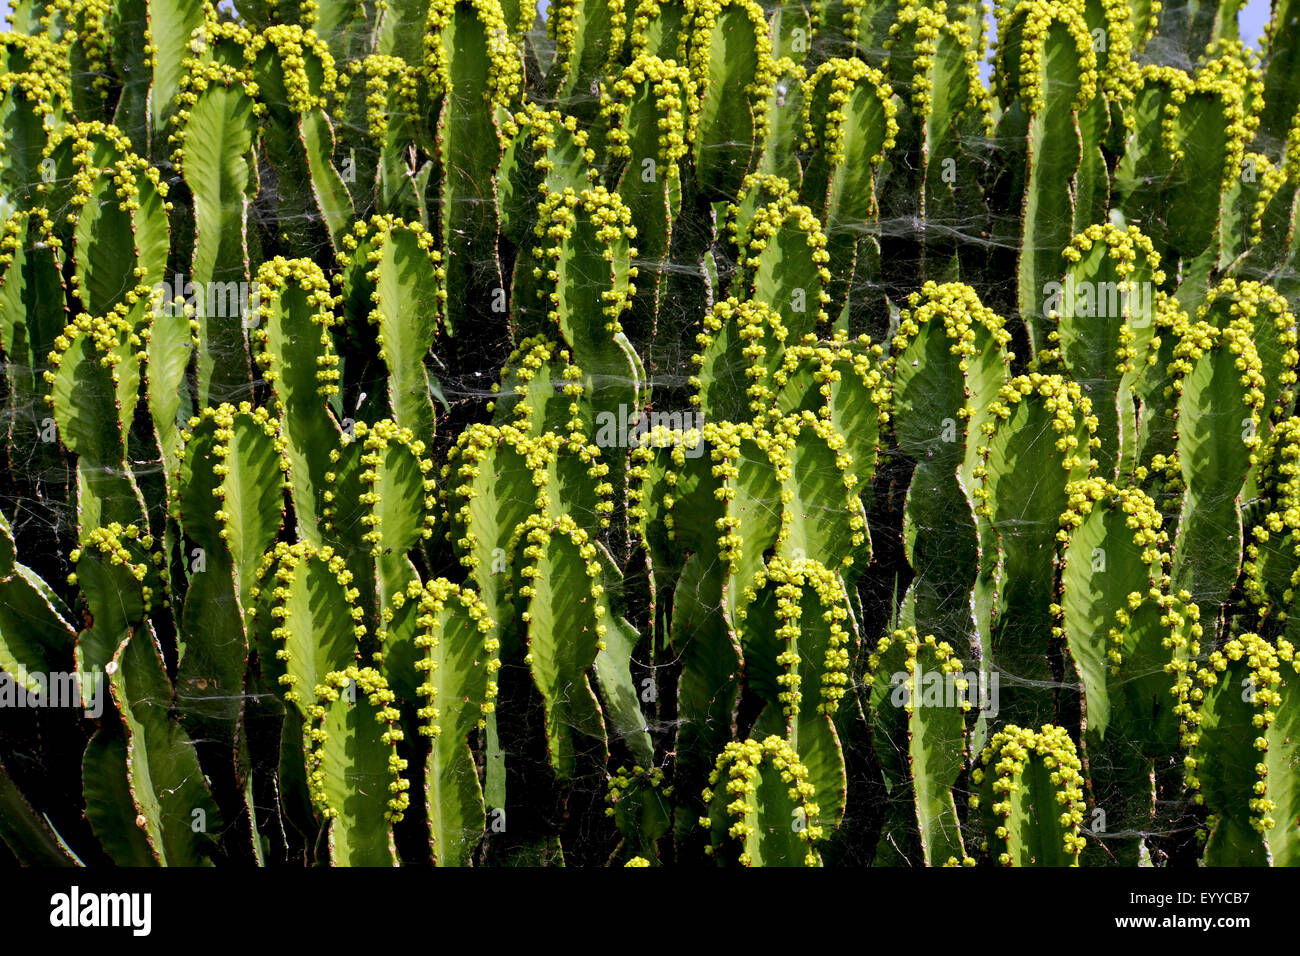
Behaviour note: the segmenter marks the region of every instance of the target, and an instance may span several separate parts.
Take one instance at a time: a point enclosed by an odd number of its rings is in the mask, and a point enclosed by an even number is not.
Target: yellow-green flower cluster
[[[158,170],[132,151],[129,139],[114,125],[97,121],[66,124],[50,134],[44,153],[45,158],[61,163],[70,163],[71,187],[66,218],[69,225],[76,225],[86,204],[103,201],[102,190],[111,186],[119,208],[134,220],[141,209],[146,190],[165,200],[169,188],[161,180]],[[73,274],[74,289],[83,302],[88,301],[78,273]],[[145,277],[138,265],[133,275],[137,282]],[[43,182],[36,185],[38,193],[46,193],[49,187]],[[133,233],[132,247],[138,260],[140,251]],[[170,203],[162,207],[170,212]]]
[[[188,420],[188,429],[182,433],[185,446],[178,453],[178,459],[183,461],[196,430],[202,422],[212,422],[214,427],[212,454],[217,461],[212,465],[212,473],[219,479],[210,490],[217,501],[212,517],[220,526],[218,536],[228,544],[240,516],[231,514],[225,510],[225,503],[232,490],[228,483],[230,470],[229,460],[234,451],[236,421],[245,421],[250,428],[258,430],[271,440],[278,457],[278,466],[283,476],[282,487],[288,490],[290,465],[286,452],[287,443],[280,433],[279,420],[271,415],[266,408],[253,408],[249,402],[241,402],[237,407],[228,403],[203,409]]]
[[[396,699],[382,675],[372,668],[360,668],[353,665],[342,671],[333,671],[326,675],[323,683],[314,689],[316,703],[313,709],[313,725],[306,730],[308,750],[308,784],[314,803],[323,818],[331,821],[339,819],[341,808],[331,805],[325,748],[328,738],[325,723],[329,710],[335,706],[356,706],[361,702],[343,704],[343,690],[353,684],[373,710],[375,720],[384,727],[379,741],[390,750],[387,761],[389,795],[385,817],[390,823],[401,822],[409,805],[409,781],[402,776],[409,762],[397,754],[396,746],[405,736],[400,728],[401,712],[394,704]],[[334,786],[348,786],[347,780],[333,780]]]
[[[934,68],[941,48],[961,50],[965,67],[965,95],[959,108],[952,110],[952,99],[942,105],[948,111],[945,122],[956,126],[969,111],[985,118],[986,129],[991,120],[988,94],[979,75],[983,49],[977,49],[967,18],[949,19],[943,5],[933,6],[919,0],[904,0],[899,6],[898,13],[884,44],[889,56],[887,67],[895,80],[910,79],[913,111],[918,118],[929,118],[934,104]]]
[[[1210,40],[1196,61],[1198,73],[1203,73],[1207,80],[1217,77],[1242,84],[1241,93],[1245,114],[1258,117],[1265,105],[1265,85],[1260,54],[1240,39],[1220,36]]]
[[[106,525],[86,531],[82,536],[79,546],[69,553],[69,563],[76,566],[88,552],[93,552],[113,566],[123,568],[140,586],[140,595],[145,615],[151,611],[152,588],[144,583],[148,573],[148,563],[136,560],[129,544],[148,552],[153,547],[154,539],[134,523],[123,526],[120,522],[112,522]],[[70,586],[78,585],[78,576],[75,572],[67,577]]]
[[[645,545],[651,532],[649,513],[650,498],[657,488],[661,493],[658,503],[663,509],[659,516],[669,541],[676,540],[675,521],[672,510],[676,503],[676,490],[681,470],[685,467],[687,450],[694,450],[705,441],[703,430],[696,428],[686,430],[654,426],[641,436],[629,455],[627,518],[630,532]],[[662,488],[654,484],[655,480],[663,481]]]
[[[888,80],[882,72],[857,59],[842,59],[834,58],[821,63],[806,84],[803,109],[803,149],[820,147],[829,165],[834,167],[847,161],[844,145],[849,114],[845,110],[857,92],[861,91],[877,99],[886,125],[879,151],[867,161],[874,171],[894,146],[898,130],[896,115],[897,109]]]
[[[549,5],[546,22],[547,35],[555,42],[555,68],[562,74],[572,74],[575,70],[580,47],[602,41],[602,56],[606,63],[618,63],[622,58],[622,49],[626,38],[625,29],[627,19],[626,6],[627,0],[559,0]],[[580,43],[579,34],[579,8],[604,2],[605,23],[601,23],[599,15],[588,12],[584,18],[585,32]]]
[[[1259,121],[1253,106],[1260,98],[1258,72],[1247,58],[1228,52],[1200,67],[1193,76],[1173,66],[1146,64],[1134,70],[1130,82],[1135,91],[1154,87],[1162,90],[1161,131],[1163,145],[1171,161],[1177,162],[1186,158],[1181,136],[1191,134],[1180,123],[1182,105],[1191,97],[1216,101],[1223,120],[1225,145],[1223,166],[1220,172],[1219,192],[1228,191],[1240,173],[1247,146],[1252,140]],[[1136,119],[1131,111],[1125,111],[1124,119],[1130,135],[1136,131]]]
[[[856,492],[859,482],[858,475],[853,471],[854,461],[845,439],[831,420],[818,416],[810,410],[805,409],[772,422],[773,441],[767,449],[770,458],[777,471],[777,480],[787,485],[782,492],[782,522],[777,541],[778,549],[789,540],[790,529],[798,523],[792,508],[794,495],[789,483],[797,445],[821,442],[835,457],[835,468],[840,471],[844,497],[837,501],[821,502],[822,507],[842,507],[848,517],[846,523],[851,532],[851,541],[855,548],[862,546],[867,538],[865,520],[856,504]],[[846,568],[852,564],[853,555],[845,555],[841,562]]]
[[[66,64],[66,54],[61,46],[44,33],[29,35],[7,32],[0,35],[0,95],[0,102],[8,97],[23,96],[29,103],[34,114],[56,118],[70,110],[70,80]],[[0,154],[4,147],[0,142]]]
[[[47,208],[37,207],[29,210],[16,210],[10,213],[0,230],[0,276],[4,275],[13,263],[18,252],[29,244],[41,244],[51,249],[56,262],[62,257],[63,241],[56,235]]]
[[[612,158],[627,161],[632,159],[630,146],[633,130],[629,129],[632,106],[644,95],[652,105],[658,136],[658,152],[652,159],[666,168],[666,182],[677,182],[680,177],[680,164],[687,154],[693,141],[699,106],[694,83],[688,70],[672,61],[665,61],[653,56],[641,55],[620,73],[602,83],[601,114],[607,128],[606,149]]]
[[[772,569],[776,596],[775,614],[778,621],[774,634],[778,644],[784,648],[777,656],[775,663],[784,670],[775,679],[779,689],[777,699],[787,720],[792,720],[798,715],[802,698],[800,666],[800,657],[797,651],[802,611],[799,603],[803,590],[800,584],[792,581],[789,569],[778,566]],[[761,571],[754,580],[756,589],[766,583],[768,576]]]
[[[450,527],[458,527],[463,535],[452,542],[461,554],[461,563],[467,567],[474,567],[474,554],[480,539],[474,528],[476,521],[473,503],[480,493],[475,484],[487,467],[490,474],[506,471],[508,466],[496,461],[497,455],[514,454],[521,459],[537,494],[531,504],[539,515],[547,510],[550,503],[547,491],[548,473],[556,462],[562,438],[548,431],[531,437],[514,425],[486,425],[476,422],[464,430],[448,453],[441,473],[445,511],[451,515]],[[447,539],[452,541],[452,531],[448,530]]]
[[[90,88],[99,96],[106,94],[111,85],[110,50],[112,46],[111,26],[110,21],[113,15],[113,4],[108,0],[51,0],[40,22],[50,36],[57,37],[69,56],[78,50],[90,77]]]
[[[698,93],[701,103],[705,101],[709,88],[722,79],[712,75],[713,49],[715,44],[726,44],[727,60],[733,60],[732,51],[740,49],[735,38],[715,33],[724,14],[734,7],[743,11],[748,21],[748,30],[753,32],[752,54],[749,47],[749,32],[744,36],[745,47],[742,53],[744,70],[752,69],[752,78],[744,89],[754,121],[754,141],[761,142],[767,134],[768,118],[765,107],[771,95],[776,79],[775,65],[766,14],[761,5],[753,0],[694,0],[694,16],[690,20],[687,56],[690,72],[699,84]]]
[[[784,231],[792,231],[802,234],[812,263],[818,275],[816,321],[819,327],[830,322],[825,307],[831,302],[828,290],[832,275],[826,265],[831,259],[826,249],[827,239],[820,222],[809,207],[797,203],[791,194],[757,208],[738,240],[738,265],[751,284],[756,273],[765,267],[765,252]],[[777,250],[779,254],[790,255],[790,249]],[[776,308],[784,303],[768,303]]]
[[[259,100],[260,88],[255,80],[251,69],[197,58],[186,59],[187,70],[181,78],[175,101],[176,108],[170,119],[173,128],[168,137],[168,143],[173,146],[172,162],[183,175],[185,150],[185,140],[193,110],[205,93],[215,87],[242,92],[252,101],[251,110],[253,116],[260,119],[266,115],[266,105]]]
[[[813,345],[801,343],[789,346],[783,354],[781,365],[771,376],[777,392],[785,390],[804,373],[809,373],[822,401],[816,409],[817,416],[831,422],[836,418],[836,392],[846,372],[859,382],[877,412],[877,424],[882,429],[888,424],[891,401],[891,382],[883,367],[883,350],[864,335],[853,339],[843,330],[835,330],[830,338]],[[776,395],[763,388],[761,397],[769,399],[759,407],[752,406],[756,416],[761,415],[773,419],[781,413],[775,403]],[[870,480],[870,475],[858,475],[859,481]]]
[[[446,274],[441,252],[436,249],[434,236],[419,222],[407,222],[394,216],[385,214],[355,223],[352,232],[342,238],[344,269],[363,269],[372,289],[370,295],[371,309],[367,320],[380,329],[375,341],[381,358],[390,369],[404,357],[393,355],[388,351],[383,331],[388,322],[401,321],[401,315],[385,316],[381,308],[381,296],[379,289],[381,278],[381,264],[388,244],[394,232],[401,231],[413,234],[420,249],[428,256],[430,273],[434,276],[437,284],[437,304],[440,314],[445,307],[448,293],[445,286]],[[335,275],[335,283],[342,282],[342,273]]]
[[[365,99],[367,131],[377,146],[382,146],[387,139],[393,117],[414,117],[418,108],[419,92],[419,77],[416,70],[399,57],[381,54],[371,54],[360,60],[353,61],[348,64],[349,75],[365,75]]]
[[[484,677],[482,699],[477,702],[478,713],[476,723],[479,728],[486,726],[486,718],[494,712],[498,689],[496,676],[501,667],[499,638],[496,632],[496,625],[475,590],[453,584],[442,577],[426,583],[418,592],[420,616],[416,619],[420,631],[414,642],[416,647],[425,653],[415,663],[416,669],[427,678],[416,689],[426,701],[425,705],[415,713],[423,722],[418,733],[431,737],[439,737],[443,728],[438,722],[442,716],[438,699],[440,678],[435,674],[440,665],[435,655],[446,635],[451,616],[458,613],[467,615],[482,641],[482,655],[475,655],[474,666],[482,666]],[[459,690],[471,686],[465,675],[460,675],[460,681],[452,686]],[[445,653],[436,655],[450,660],[450,655]]]
[[[865,14],[870,13],[866,0],[841,0],[838,9],[841,15],[839,24],[833,21],[829,24],[828,30],[843,29],[845,38],[856,44],[862,40],[864,25],[870,30],[870,22]],[[824,30],[826,8],[836,9],[836,6],[822,2],[816,2],[809,5],[810,26],[814,35]]]
[[[1243,174],[1248,169],[1253,172],[1259,183],[1255,204],[1251,217],[1248,240],[1252,245],[1260,242],[1263,237],[1264,221],[1268,208],[1279,196],[1284,186],[1294,175],[1294,168],[1285,161],[1280,165],[1275,164],[1270,158],[1263,154],[1255,152],[1247,152],[1243,157],[1242,166]],[[1284,197],[1283,201],[1288,202],[1290,197]]]
[[[972,496],[979,501],[978,510],[986,517],[992,518],[991,499],[988,483],[992,440],[999,428],[1009,427],[1015,406],[1024,401],[1039,402],[1052,417],[1051,426],[1057,437],[1054,447],[1060,455],[1060,467],[1067,475],[1081,469],[1091,471],[1095,464],[1087,455],[1100,443],[1094,436],[1097,424],[1090,400],[1084,396],[1078,384],[1058,376],[1033,372],[1009,380],[999,388],[996,398],[989,406],[990,418],[982,427],[986,443],[979,448],[981,462],[973,471],[974,477],[980,480],[980,485],[972,490]]]
[[[1282,167],[1287,182],[1294,183],[1300,181],[1300,131],[1300,112],[1297,112],[1288,132],[1287,145],[1283,156]]]
[[[776,660],[786,671],[776,680],[783,687],[778,697],[788,720],[798,715],[802,698],[800,670],[808,669],[820,675],[820,700],[816,708],[818,713],[835,714],[850,682],[849,670],[851,633],[843,626],[848,617],[846,592],[839,576],[816,560],[802,559],[790,561],[775,555],[756,575],[751,585],[746,588],[745,600],[738,612],[739,620],[746,620],[756,595],[767,586],[774,586],[777,600],[776,613],[781,622],[774,634],[786,646]],[[802,662],[794,648],[817,641],[802,633],[806,622],[825,630],[825,651],[822,661]]]
[[[528,100],[514,116],[506,116],[502,122],[502,131],[507,137],[518,138],[525,129],[530,137],[530,145],[534,156],[533,167],[539,175],[538,196],[543,201],[551,194],[554,175],[561,167],[556,160],[567,165],[572,164],[574,152],[581,158],[583,167],[581,173],[590,189],[600,185],[596,151],[589,144],[588,131],[579,124],[576,116],[563,114],[558,110],[548,110]],[[562,171],[572,175],[577,171],[567,168]]]
[[[608,477],[611,469],[608,463],[602,459],[602,452],[599,446],[587,440],[586,436],[580,431],[571,431],[559,446],[560,454],[572,455],[586,466],[586,475],[592,482],[592,491],[597,499],[594,509],[599,519],[599,525],[601,529],[607,528],[614,508],[612,497],[614,488]],[[546,497],[546,507],[550,507],[549,497]]]
[[[119,372],[125,361],[133,360],[140,364],[145,361],[145,348],[149,334],[148,326],[136,327],[132,320],[133,307],[142,299],[151,295],[149,288],[141,286],[131,291],[129,301],[123,300],[105,316],[95,317],[83,312],[78,314],[53,341],[53,349],[48,357],[51,368],[43,371],[44,380],[51,385],[55,380],[55,371],[62,366],[65,356],[72,354],[75,346],[84,341],[90,342],[101,366],[110,370],[115,389],[119,384]],[[54,404],[55,397],[52,393],[46,396],[47,403]]]
[[[278,256],[259,266],[256,281],[259,292],[258,323],[249,333],[263,378],[272,385],[277,409],[284,416],[288,397],[282,383],[283,357],[275,353],[280,340],[306,334],[307,329],[281,328],[275,338],[269,330],[272,324],[287,326],[291,317],[283,301],[292,289],[303,294],[306,307],[313,310],[309,321],[320,328],[316,361],[317,394],[325,399],[338,393],[339,360],[330,331],[339,321],[331,310],[342,301],[331,295],[329,283],[318,265],[307,259],[288,259]]]
[[[353,633],[358,645],[366,633],[363,610],[357,603],[360,590],[352,586],[353,574],[347,567],[344,557],[327,545],[318,549],[305,542],[294,543],[278,542],[262,563],[263,569],[257,578],[262,581],[274,566],[271,617],[276,624],[270,632],[273,639],[285,645],[276,651],[276,659],[287,663],[292,658],[287,643],[293,635],[284,623],[290,614],[289,602],[294,599],[293,586],[301,574],[305,574],[307,565],[314,562],[323,565],[338,583],[340,595],[348,606],[350,616],[354,623]],[[287,689],[284,696],[287,701],[302,703],[303,699],[296,685],[298,678],[292,672],[279,676],[279,683]],[[251,620],[255,617],[254,605],[260,594],[260,588],[252,592],[249,614]]]
[[[1230,695],[1240,693],[1240,686],[1249,686],[1254,695],[1242,694],[1242,700],[1249,703],[1253,711],[1251,721],[1256,734],[1252,746],[1259,754],[1254,780],[1249,782],[1251,797],[1246,801],[1252,827],[1262,834],[1268,834],[1278,824],[1273,815],[1278,809],[1277,802],[1270,797],[1267,735],[1284,703],[1282,689],[1293,699],[1296,687],[1300,685],[1300,673],[1293,646],[1283,637],[1272,644],[1252,632],[1232,637],[1221,649],[1213,651],[1197,673],[1197,685],[1190,696],[1199,703],[1223,680],[1227,680],[1219,693]],[[1223,729],[1204,725],[1198,708],[1189,721],[1182,738],[1183,746],[1190,751],[1184,760],[1187,787],[1200,792],[1202,785],[1200,777],[1209,762],[1217,759],[1223,745],[1207,750],[1202,741],[1202,735],[1223,733]],[[1245,787],[1248,781],[1232,779],[1225,785]],[[1194,798],[1198,804],[1207,802],[1205,794],[1197,792]],[[1223,776],[1226,768],[1216,768],[1216,775]],[[1230,679],[1225,672],[1235,670]],[[1218,820],[1210,820],[1212,829]]]
[[[787,177],[760,171],[747,174],[742,181],[734,202],[728,202],[726,208],[727,228],[734,242],[739,242],[742,232],[755,210],[787,197],[798,197]]]
[[[1129,105],[1134,97],[1130,79],[1137,66],[1133,56],[1135,48],[1140,49],[1155,32],[1161,7],[1160,0],[1153,0],[1147,7],[1147,17],[1139,22],[1135,20],[1136,9],[1125,0],[1101,0],[1100,7],[1076,0],[1072,3],[1093,27],[1091,34],[1098,57],[1099,87],[1110,98]],[[1099,26],[1094,18],[1098,11],[1102,16]],[[1017,0],[1026,4],[1031,0]]]
[[[1216,350],[1226,347],[1234,357],[1234,366],[1241,373],[1239,380],[1243,408],[1249,413],[1250,427],[1244,430],[1242,442],[1250,451],[1250,464],[1255,464],[1261,439],[1256,432],[1265,399],[1263,388],[1267,386],[1254,340],[1255,328],[1254,322],[1244,315],[1238,314],[1223,328],[1217,328],[1203,320],[1197,320],[1188,327],[1174,349],[1170,370],[1173,376],[1172,386],[1175,393],[1182,395],[1188,378],[1198,363]],[[1189,466],[1189,462],[1183,462],[1184,470]],[[1184,473],[1184,481],[1190,477]]]
[[[728,323],[737,324],[736,337],[743,343],[741,351],[746,363],[745,375],[749,382],[746,390],[750,400],[750,406],[756,415],[770,409],[772,394],[766,383],[770,368],[776,363],[787,334],[779,313],[761,301],[751,300],[739,301],[733,297],[718,302],[702,321],[702,330],[695,336],[699,351],[692,355],[691,362],[697,371],[687,382],[696,391],[690,398],[691,405],[702,407],[705,381],[699,374],[711,354],[718,351],[716,345],[719,335]]]
[[[1094,513],[1114,512],[1117,508],[1124,516],[1126,528],[1132,532],[1132,546],[1141,549],[1139,558],[1148,568],[1144,581],[1131,583],[1143,586],[1151,599],[1161,602],[1166,599],[1162,589],[1168,580],[1164,570],[1170,561],[1168,533],[1162,530],[1163,517],[1150,497],[1138,488],[1120,488],[1100,477],[1092,476],[1066,485],[1067,509],[1060,517],[1061,529],[1056,533],[1066,555],[1077,532]],[[1136,611],[1144,598],[1138,589],[1128,595],[1127,607],[1116,610],[1116,625],[1109,630],[1110,647],[1107,655],[1115,674],[1122,661],[1121,648],[1125,629],[1129,625],[1131,612]],[[1049,610],[1059,619],[1063,619],[1063,607],[1054,603]],[[1054,626],[1053,637],[1066,636],[1062,626]],[[1079,560],[1089,560],[1087,554]]]
[[[1123,651],[1130,634],[1129,630],[1145,604],[1151,603],[1160,611],[1161,645],[1168,654],[1168,660],[1162,665],[1165,673],[1174,678],[1170,690],[1174,715],[1183,723],[1192,711],[1188,702],[1203,630],[1199,622],[1199,607],[1190,602],[1190,594],[1184,590],[1176,596],[1165,592],[1159,586],[1151,586],[1145,593],[1134,591],[1128,594],[1123,605],[1114,611],[1114,622],[1107,632],[1107,658],[1112,676],[1121,677],[1124,658]],[[1059,613],[1059,607],[1054,606],[1052,611]]]
[[[937,320],[941,321],[944,334],[950,341],[949,352],[959,358],[957,367],[964,379],[969,370],[970,360],[981,351],[979,327],[988,335],[992,345],[1008,363],[1016,357],[1008,349],[1011,339],[1003,318],[983,304],[974,289],[963,283],[937,283],[927,280],[919,293],[912,292],[907,299],[908,308],[900,310],[898,328],[892,341],[892,355],[889,366],[892,377],[900,361],[907,361],[907,352],[921,334],[921,330]],[[969,382],[964,382],[963,388],[967,403],[956,413],[963,420],[970,421],[976,410],[970,403],[973,397]]]
[[[565,282],[576,281],[568,273],[568,245],[578,229],[590,229],[608,267],[608,287],[601,290],[604,330],[612,336],[622,331],[619,318],[628,306],[635,291],[636,267],[626,268],[627,282],[620,281],[620,262],[635,260],[637,252],[630,242],[636,237],[636,228],[631,223],[631,212],[616,193],[610,193],[603,185],[577,193],[571,188],[549,194],[539,208],[535,235],[550,245],[533,247],[534,256],[549,267],[534,267],[534,279],[542,280],[540,293],[549,304],[548,318],[562,328],[574,323],[591,320],[586,316],[560,315],[563,301],[560,267],[566,269]],[[594,282],[594,273],[589,266],[581,281]]]
[[[820,861],[812,845],[823,837],[823,828],[816,822],[821,808],[814,802],[815,788],[807,779],[808,771],[789,742],[777,736],[770,736],[762,741],[750,740],[727,743],[708,779],[709,786],[703,793],[704,803],[711,804],[715,799],[724,800],[726,816],[734,821],[726,832],[727,836],[743,845],[751,838],[762,839],[754,825],[759,813],[755,797],[761,778],[775,773],[788,787],[788,797],[802,816],[805,825],[796,835],[808,843],[805,866],[818,866]],[[743,849],[738,859],[742,866],[752,866],[751,855]],[[710,817],[700,817],[700,826],[711,827]],[[720,848],[715,844],[711,849],[715,854]],[[721,783],[723,790],[716,793]]]
[[[1297,348],[1296,318],[1290,309],[1286,298],[1272,286],[1255,281],[1225,277],[1218,285],[1209,290],[1197,312],[1197,318],[1211,323],[1222,329],[1231,327],[1235,320],[1241,318],[1249,320],[1259,352],[1266,342],[1279,352],[1276,382],[1270,381],[1266,385],[1280,389],[1274,408],[1289,408],[1294,402],[1300,352]]]
[[[504,401],[508,404],[501,410],[513,413],[515,425],[525,433],[537,435],[547,426],[546,422],[536,418],[532,384],[543,367],[549,367],[550,376],[549,385],[570,399],[567,410],[570,417],[563,427],[570,434],[582,431],[581,402],[585,390],[582,370],[571,362],[570,351],[539,335],[524,340],[512,351],[506,361],[503,383],[493,383],[492,392],[499,395],[504,384],[507,390],[504,398],[487,403],[487,411],[494,414]],[[535,397],[543,402],[551,395],[548,390]]]
[[[720,533],[717,539],[720,561],[724,563],[728,574],[733,576],[739,573],[745,543],[742,536],[736,533],[740,518],[731,512],[729,504],[737,495],[736,481],[739,477],[742,462],[740,450],[741,441],[763,442],[767,437],[748,423],[706,422],[704,428],[704,440],[710,453],[711,473],[717,483],[713,496],[722,504],[722,515],[715,520],[715,529]],[[759,461],[758,468],[768,463]]]
[[[676,47],[672,50],[649,51],[648,46],[652,23],[673,23],[690,24],[693,20],[698,0],[666,0],[662,4],[657,0],[636,0],[628,32],[629,49],[634,57],[648,51],[685,65],[688,60],[689,30],[676,30]],[[670,7],[670,14],[664,14],[664,6]]]
[[[432,92],[446,94],[452,93],[453,81],[450,68],[453,51],[448,49],[445,33],[454,16],[473,16],[481,25],[486,38],[486,54],[489,59],[488,88],[485,92],[493,109],[507,110],[520,96],[523,89],[524,73],[521,52],[513,40],[499,0],[467,0],[470,10],[463,9],[463,0],[432,0],[429,6],[424,39],[425,61]],[[458,38],[464,37],[463,32],[456,32]]]
[[[426,446],[409,428],[398,425],[390,419],[384,419],[369,425],[364,422],[355,422],[351,440],[346,433],[341,437],[345,446],[352,441],[361,442],[360,471],[358,478],[364,489],[357,502],[367,510],[358,520],[368,529],[362,536],[362,542],[369,545],[371,556],[377,557],[384,552],[384,534],[381,524],[380,494],[375,490],[381,481],[381,472],[392,470],[401,472],[412,462],[422,476],[423,500],[418,502],[409,500],[401,502],[416,515],[422,514],[420,536],[424,539],[431,537],[437,514],[436,481],[430,474],[434,463],[425,456]],[[325,516],[333,521],[336,514],[333,491],[327,490],[322,494],[326,503]],[[330,452],[330,462],[336,465],[343,456],[339,449]],[[336,480],[336,473],[328,472],[324,480],[332,486]],[[387,510],[392,511],[399,503],[389,501]]]
[[[609,777],[608,788],[605,798],[606,808],[604,812],[607,817],[616,817],[619,805],[629,798],[629,794],[639,795],[649,790],[659,790],[662,797],[670,797],[672,793],[672,786],[664,786],[665,774],[660,767],[645,768],[638,764],[631,767],[621,766]]]
[[[1279,623],[1285,623],[1300,580],[1300,417],[1290,417],[1278,423],[1269,436],[1262,452],[1259,485],[1268,490],[1266,513],[1248,536],[1245,552],[1243,583],[1247,596],[1259,606],[1261,617],[1274,610]],[[1269,573],[1268,563],[1278,559],[1287,551],[1298,560],[1281,595],[1272,593],[1269,586],[1275,575]],[[1273,536],[1280,536],[1282,541],[1265,555],[1261,549],[1272,541]]]
[[[1008,74],[1015,73],[1019,78],[1019,89],[1001,89],[1004,97],[1009,93],[1020,98],[1028,112],[1035,113],[1047,107],[1046,90],[1053,80],[1048,77],[1051,67],[1046,56],[1048,35],[1054,25],[1064,26],[1074,42],[1077,61],[1069,70],[1077,69],[1079,90],[1072,104],[1073,111],[1083,111],[1096,94],[1100,78],[1092,37],[1083,15],[1082,4],[1064,0],[1009,0],[999,17],[998,57],[1001,69],[994,74],[1004,87],[1010,81]],[[1014,68],[1006,61],[1015,49],[1019,51],[1019,60]]]
[[[1180,734],[1185,733],[1193,717],[1191,698],[1203,634],[1199,606],[1193,603],[1189,592],[1181,589],[1177,595],[1162,595],[1157,599],[1161,609],[1160,625],[1168,631],[1162,639],[1162,645],[1170,654],[1170,661],[1164,665],[1164,671],[1175,679],[1171,692],[1175,700],[1173,712],[1180,722]]]
[[[1162,529],[1163,518],[1152,499],[1139,488],[1120,488],[1100,477],[1093,476],[1069,483],[1066,488],[1068,502],[1067,509],[1060,517],[1061,527],[1056,539],[1065,545],[1072,539],[1072,532],[1081,527],[1099,503],[1112,512],[1117,506],[1125,516],[1126,527],[1133,532],[1133,545],[1142,549],[1141,560],[1154,569],[1170,559],[1167,553],[1168,535]]]
[[[965,713],[973,707],[969,698],[969,682],[963,675],[965,671],[964,665],[948,642],[939,640],[931,633],[920,639],[914,626],[896,629],[878,640],[874,650],[867,656],[867,669],[864,679],[867,684],[889,679],[891,675],[880,672],[884,656],[892,647],[901,646],[906,654],[905,668],[907,676],[904,686],[906,690],[904,710],[910,718],[915,712],[915,701],[921,697],[922,688],[915,685],[918,666],[922,672],[933,669],[933,663],[938,662],[938,672],[946,677],[953,676],[953,687],[957,694],[955,706]],[[924,651],[934,658],[929,669],[918,657]]]
[[[1048,800],[1053,799],[1060,808],[1058,823],[1063,835],[1063,851],[1077,866],[1077,858],[1086,843],[1079,830],[1084,811],[1082,767],[1074,743],[1064,728],[1045,723],[1038,732],[1010,724],[997,732],[981,754],[978,766],[972,773],[972,782],[981,787],[987,782],[992,801],[988,808],[995,819],[1002,821],[989,836],[989,844],[996,852],[995,861],[1002,866],[1012,866],[1015,835],[1008,826],[1017,792],[1025,788],[1034,788],[1038,770],[1045,770],[1052,789],[1049,793],[1034,793],[1035,802],[1040,814],[1049,812]]]
[[[338,76],[333,57],[325,43],[311,30],[296,24],[276,24],[253,33],[244,51],[246,64],[260,75],[276,76],[282,86],[286,105],[291,112],[301,114],[328,107],[338,85]]]
[[[1165,273],[1159,268],[1160,257],[1151,240],[1135,226],[1121,228],[1111,223],[1091,225],[1073,238],[1061,254],[1068,264],[1067,270],[1074,271],[1099,242],[1118,280],[1118,291],[1130,293],[1127,298],[1121,300],[1122,307],[1131,312],[1134,305],[1141,300],[1138,296],[1140,282],[1156,286],[1165,283]],[[1117,373],[1130,376],[1136,374],[1138,354],[1134,344],[1137,337],[1132,326],[1133,319],[1149,321],[1149,317],[1123,314],[1125,321],[1119,328],[1115,356]],[[1053,361],[1069,363],[1059,347],[1040,356],[1040,362]],[[1047,318],[1066,324],[1080,322],[1074,315],[1062,315],[1052,309]],[[1095,334],[1092,324],[1075,334],[1084,340]],[[1053,344],[1059,342],[1059,332],[1048,335]]]
[[[515,594],[530,604],[535,592],[532,582],[542,573],[541,562],[554,555],[563,561],[565,548],[570,546],[584,565],[585,574],[591,581],[589,594],[595,626],[596,645],[598,650],[604,651],[607,625],[600,620],[606,612],[603,601],[602,569],[597,556],[597,547],[586,532],[578,526],[571,516],[564,514],[553,517],[546,513],[529,516],[515,531],[508,553],[521,553],[525,563],[516,573],[522,584],[512,576],[508,583],[513,586]],[[531,621],[531,610],[524,610],[520,615],[520,620],[526,624]],[[557,551],[552,540],[558,536],[562,543]],[[532,650],[525,657],[525,663],[532,664]]]

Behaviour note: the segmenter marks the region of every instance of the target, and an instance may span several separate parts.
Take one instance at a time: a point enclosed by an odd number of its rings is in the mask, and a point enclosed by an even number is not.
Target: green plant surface
[[[1292,0],[1276,0],[1259,49],[1241,41],[1238,0],[998,0],[559,0],[540,10],[522,0],[17,0],[0,48],[0,854],[33,865],[203,866],[1300,866],[1296,644],[1300,639],[1300,229],[1300,76]]]

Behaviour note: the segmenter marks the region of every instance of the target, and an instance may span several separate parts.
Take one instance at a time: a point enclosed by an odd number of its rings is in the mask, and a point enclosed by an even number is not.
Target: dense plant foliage
[[[559,0],[539,19],[522,0],[72,0],[21,0],[0,43],[0,297],[5,473],[0,490],[0,857],[31,863],[224,864],[1014,864],[1300,864],[1300,683],[1290,616],[1300,572],[1300,423],[1296,402],[1300,58],[1292,0],[1278,0],[1262,56],[1236,40],[1236,4],[1109,0],[1003,0],[994,12],[954,0]],[[997,23],[992,83],[981,81],[987,22]]]

